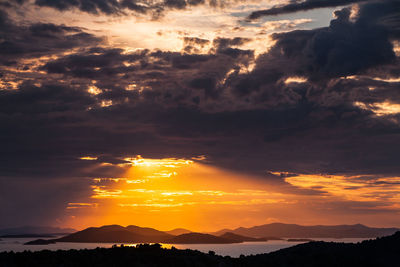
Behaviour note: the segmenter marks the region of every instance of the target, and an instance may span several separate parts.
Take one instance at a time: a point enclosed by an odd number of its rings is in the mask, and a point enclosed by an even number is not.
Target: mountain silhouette
[[[162,239],[171,237],[173,235],[168,234],[168,233],[151,228],[145,227],[141,227],[133,225],[131,225],[126,227],[126,229],[130,232],[141,235],[148,236],[158,237]]]
[[[57,242],[80,242],[103,243],[153,243],[162,242],[174,236],[151,228],[144,228],[136,226],[132,226],[125,227],[117,225],[107,225],[109,226],[96,227],[92,227],[63,237],[55,240]]]
[[[349,225],[323,226],[324,225],[310,226],[304,226],[293,224],[273,223],[247,228],[242,227],[232,230],[224,229],[214,233],[219,236],[227,232],[250,237],[259,238],[270,236],[292,238],[372,238],[389,235],[393,234],[400,229],[396,228],[373,228],[365,226],[361,224]]]

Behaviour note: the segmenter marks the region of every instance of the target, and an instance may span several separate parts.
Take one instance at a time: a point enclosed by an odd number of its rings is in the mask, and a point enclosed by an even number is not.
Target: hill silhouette
[[[361,242],[356,244],[328,242],[311,242],[294,246],[289,248],[270,253],[251,256],[243,256],[236,258],[219,256],[212,252],[206,253],[191,250],[165,249],[158,244],[150,245],[139,245],[135,247],[127,247],[99,248],[91,250],[86,249],[82,250],[54,251],[45,250],[37,252],[26,251],[17,253],[11,252],[0,252],[0,266],[14,267],[21,266],[39,266],[43,267],[52,266],[60,267],[85,266],[147,266],[152,267],[165,266],[178,267],[182,266],[211,267],[231,266],[236,267],[311,267],[399,267],[400,257],[400,231],[394,235]]]
[[[173,237],[173,236],[163,232],[150,228],[144,228],[136,226],[129,226],[125,227],[117,225],[107,225],[109,226],[96,227],[92,227],[63,237],[58,239],[54,239],[54,241],[59,242],[70,242],[105,243],[159,243],[164,241]]]
[[[152,228],[147,228],[130,225],[130,226],[125,227],[117,225],[106,225],[108,226],[96,227],[91,227],[86,229],[60,238],[44,240],[42,239],[35,240],[25,243],[28,245],[42,245],[46,244],[46,240],[50,244],[57,242],[99,243],[157,243],[180,244],[223,244],[262,241],[267,241],[267,238],[256,238],[248,237],[231,233],[225,233],[221,236],[217,236],[209,234],[191,232],[178,235],[175,236]]]
[[[349,267],[373,266],[380,267],[399,266],[400,258],[400,232],[396,232],[394,235],[361,242],[356,244],[348,243],[322,242],[310,242],[267,254],[246,257],[246,266],[291,266],[295,267],[300,266],[317,267],[315,266],[334,267],[332,266]]]
[[[43,245],[54,244],[57,242],[53,240],[51,240],[37,239],[37,240],[26,242],[25,245]]]
[[[130,225],[126,227],[126,231],[127,230],[133,233],[142,235],[146,236],[150,236],[163,238],[167,238],[173,236],[169,234],[168,233],[151,228],[147,227],[141,227],[133,225]]]
[[[293,238],[372,238],[390,235],[393,234],[400,229],[396,228],[373,228],[365,226],[361,224],[349,225],[323,226],[324,225],[310,226],[304,226],[293,224],[274,223],[246,228],[242,227],[232,230],[224,229],[213,234],[220,235],[229,232],[240,235],[258,238],[270,236]]]

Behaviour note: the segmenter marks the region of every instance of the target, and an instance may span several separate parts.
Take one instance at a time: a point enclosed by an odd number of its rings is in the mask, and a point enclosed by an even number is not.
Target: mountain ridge
[[[379,228],[369,227],[362,224],[346,225],[320,225],[306,226],[295,224],[271,223],[247,228],[241,227],[232,230],[230,229],[224,229],[210,234],[220,235],[229,232],[240,235],[257,238],[271,236],[291,238],[371,238],[390,235],[400,230],[399,228]]]

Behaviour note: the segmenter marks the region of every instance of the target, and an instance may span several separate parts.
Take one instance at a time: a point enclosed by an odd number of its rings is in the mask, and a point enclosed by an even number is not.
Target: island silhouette
[[[99,227],[91,227],[59,238],[34,240],[26,243],[28,245],[33,245],[38,244],[42,245],[46,243],[51,244],[55,242],[99,243],[155,243],[178,244],[223,244],[249,242],[258,242],[286,238],[290,241],[311,241],[312,238],[374,238],[393,234],[400,229],[394,228],[373,228],[365,226],[361,224],[349,225],[325,226],[303,226],[294,224],[272,223],[248,228],[226,229],[212,233],[198,233],[183,229],[184,230],[166,232],[147,227],[141,227],[132,225],[125,227],[118,225],[110,225]],[[176,235],[170,233],[177,233]]]

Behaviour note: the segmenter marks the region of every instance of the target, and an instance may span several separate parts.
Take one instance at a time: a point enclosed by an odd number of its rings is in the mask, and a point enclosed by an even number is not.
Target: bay
[[[173,246],[178,249],[188,249],[197,250],[206,253],[213,251],[218,255],[225,256],[238,257],[241,255],[252,255],[271,252],[290,247],[299,244],[306,242],[289,242],[285,240],[272,240],[265,242],[249,242],[230,244],[163,244],[163,247],[170,248]],[[0,241],[0,252],[9,251],[19,252],[27,250],[31,251],[50,250],[88,249],[93,249],[98,247],[105,248],[110,248],[117,243],[66,243],[60,242],[55,244],[43,245],[25,245],[23,244],[34,239],[30,238],[5,238]],[[363,238],[345,238],[341,239],[327,238],[313,240],[332,242],[356,243],[367,239]],[[123,244],[130,246],[137,245],[135,244]]]

